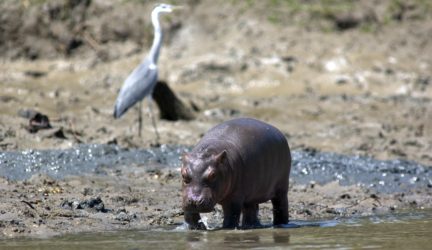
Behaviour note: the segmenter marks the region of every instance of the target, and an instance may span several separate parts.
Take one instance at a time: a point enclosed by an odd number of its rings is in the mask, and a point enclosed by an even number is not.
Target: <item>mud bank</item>
[[[160,75],[186,104],[196,108],[195,120],[173,122],[158,120],[161,144],[178,146],[149,147],[155,142],[150,119],[145,119],[142,138],[137,136],[136,108],[131,109],[122,119],[114,120],[112,116],[115,99],[122,82],[147,53],[152,35],[149,16],[153,1],[46,0],[42,1],[0,1],[0,28],[4,39],[0,39],[0,147],[1,151],[0,182],[0,229],[2,238],[24,236],[45,237],[62,233],[139,228],[181,224],[183,220],[180,204],[180,177],[178,171],[178,155],[196,143],[205,131],[219,123],[237,117],[254,117],[278,127],[288,139],[295,159],[289,196],[291,219],[335,218],[431,207],[432,123],[432,40],[431,3],[420,0],[398,1],[322,1],[184,1],[185,9],[162,20],[166,35],[159,62]],[[50,118],[52,128],[31,133],[26,129],[30,122],[18,115],[19,110],[35,109]],[[220,225],[222,211],[218,208],[206,218],[215,226]],[[271,221],[271,206],[263,203],[260,216],[263,221]]]
[[[159,226],[179,225],[183,223],[181,204],[181,177],[179,173],[179,156],[191,148],[186,146],[163,146],[159,148],[141,149],[123,149],[113,145],[82,145],[66,150],[36,150],[17,152],[0,152],[1,198],[0,213],[2,237],[30,236],[43,237],[73,232],[100,231],[120,229],[141,229]],[[350,216],[359,216],[400,211],[404,209],[415,209],[432,208],[432,172],[429,168],[413,162],[405,161],[380,161],[365,157],[356,157],[312,151],[294,151],[290,191],[289,195],[291,219],[331,218],[335,219]],[[214,227],[221,226],[221,207],[216,207],[215,211],[206,216],[208,223]],[[270,203],[266,203],[261,206],[260,217],[262,221],[271,221],[272,212]]]

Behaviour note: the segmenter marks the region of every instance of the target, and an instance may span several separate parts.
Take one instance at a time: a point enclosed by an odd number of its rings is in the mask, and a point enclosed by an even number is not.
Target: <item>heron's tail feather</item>
[[[115,105],[113,115],[114,118],[117,119],[121,117],[124,113],[125,112],[121,112],[119,109],[118,105]]]

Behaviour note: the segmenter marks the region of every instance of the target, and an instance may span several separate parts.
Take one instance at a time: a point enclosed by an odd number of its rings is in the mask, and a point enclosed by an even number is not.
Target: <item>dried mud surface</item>
[[[222,121],[236,117],[251,116],[268,122],[279,128],[287,137],[292,149],[301,152],[331,152],[351,156],[364,156],[382,160],[414,161],[429,169],[432,164],[432,40],[432,25],[429,5],[423,6],[420,1],[407,1],[398,5],[391,1],[357,1],[348,7],[334,12],[314,6],[299,7],[255,1],[252,5],[238,1],[218,3],[210,1],[186,1],[186,9],[162,20],[167,34],[159,63],[160,75],[186,104],[195,107],[196,119],[191,121],[157,121],[162,144],[192,146],[209,128]],[[5,152],[28,152],[32,150],[55,149],[66,150],[81,144],[113,144],[126,149],[150,149],[156,143],[149,117],[145,119],[142,139],[137,136],[137,109],[131,109],[120,121],[112,118],[114,101],[124,79],[148,51],[152,33],[148,15],[153,3],[114,1],[7,1],[1,2],[0,77],[0,149]],[[177,168],[168,164],[154,163],[127,164],[101,175],[95,174],[73,175],[56,178],[36,173],[31,177],[19,180],[3,177],[0,181],[0,229],[2,238],[25,236],[43,237],[74,232],[140,228],[181,224],[180,178]],[[415,208],[431,208],[431,183],[404,190],[385,191],[354,184],[342,185],[337,182],[299,182],[292,176],[289,198],[291,219],[333,218],[341,216],[353,216]],[[30,134],[26,128],[28,120],[19,116],[18,111],[33,109],[49,116],[52,128]],[[260,216],[263,221],[270,221],[271,207],[264,203]],[[220,224],[220,207],[209,215],[209,223]],[[369,184],[379,186],[379,179],[371,179]]]

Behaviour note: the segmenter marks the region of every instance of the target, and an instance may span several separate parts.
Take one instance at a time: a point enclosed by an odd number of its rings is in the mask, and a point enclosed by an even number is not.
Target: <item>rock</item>
[[[109,211],[105,208],[105,207],[103,202],[100,197],[95,197],[97,198],[91,198],[87,200],[79,201],[70,201],[66,200],[61,203],[60,206],[62,208],[72,210],[79,209],[83,209],[97,212],[101,212],[105,213]]]
[[[159,108],[160,112],[160,118],[171,121],[184,120],[190,120],[194,119],[194,115],[192,110],[185,105],[175,94],[169,87],[167,83],[163,81],[158,81],[153,92],[152,96]]]
[[[343,194],[339,197],[342,199],[351,199],[351,195],[347,194]]]
[[[123,222],[129,222],[137,218],[136,214],[134,213],[131,214],[129,213],[124,209],[120,209],[116,215],[115,214],[114,219]]]
[[[47,73],[43,71],[33,70],[29,70],[24,72],[24,74],[27,76],[35,78],[39,78],[45,76]]]
[[[91,198],[87,200],[85,200],[79,203],[79,207],[78,205],[77,209],[89,209],[94,210],[98,212],[107,212],[107,211],[104,206],[104,204],[100,197],[95,197],[97,198]]]
[[[35,133],[39,130],[53,128],[50,124],[48,116],[41,113],[37,111],[30,109],[26,109],[28,110],[19,110],[18,113],[19,116],[30,119],[29,120],[29,125],[25,128],[31,133]]]

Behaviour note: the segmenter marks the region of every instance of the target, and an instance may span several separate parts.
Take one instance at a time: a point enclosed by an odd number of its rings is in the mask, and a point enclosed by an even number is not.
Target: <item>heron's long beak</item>
[[[172,9],[175,10],[180,10],[185,9],[185,7],[181,5],[176,6],[178,5],[174,6],[172,6]]]

